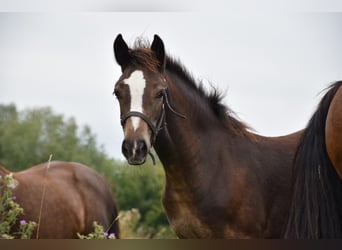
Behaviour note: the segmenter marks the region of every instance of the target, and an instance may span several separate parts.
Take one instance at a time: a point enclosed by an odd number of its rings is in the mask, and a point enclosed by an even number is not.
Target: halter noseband
[[[162,128],[162,124],[164,120],[165,114],[164,106],[163,104],[161,115],[156,126],[154,126],[147,116],[140,112],[135,111],[131,111],[121,116],[121,125],[124,126],[126,120],[131,117],[138,117],[145,121],[147,125],[148,125],[152,132],[152,140],[151,145],[153,145],[155,141],[156,137],[158,133]]]
[[[130,111],[125,114],[121,116],[121,123],[122,127],[124,127],[126,120],[131,117],[138,117],[144,121],[148,126],[152,132],[151,148],[152,148],[155,142],[157,136],[160,130],[164,128],[166,124],[165,117],[165,107],[164,109],[165,103],[169,109],[176,115],[184,119],[187,117],[175,111],[170,105],[167,94],[167,89],[164,89],[162,93],[163,101],[162,110],[156,126],[155,126],[147,116],[141,112],[135,111]],[[149,154],[151,157],[154,165],[156,164],[155,159],[152,153],[150,151]]]

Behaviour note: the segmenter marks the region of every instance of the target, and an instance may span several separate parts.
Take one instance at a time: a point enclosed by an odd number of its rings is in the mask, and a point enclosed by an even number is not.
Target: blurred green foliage
[[[34,231],[37,226],[36,222],[23,220],[17,221],[19,220],[19,216],[23,215],[24,211],[16,201],[16,197],[13,194],[12,189],[16,186],[16,182],[13,178],[11,174],[7,175],[0,175],[0,235],[0,239],[31,239]]]
[[[103,146],[99,145],[96,139],[96,135],[92,133],[91,128],[87,126],[79,127],[73,118],[66,119],[63,115],[55,114],[50,107],[29,109],[18,111],[14,104],[8,105],[0,105],[0,164],[5,166],[12,171],[19,171],[48,160],[50,154],[54,154],[52,160],[73,161],[82,163],[91,167],[103,174],[112,185],[113,193],[118,205],[119,210],[130,210],[134,208],[138,209],[140,214],[139,225],[136,226],[149,232],[148,237],[175,237],[170,228],[161,203],[161,198],[164,185],[164,172],[160,163],[153,167],[151,162],[139,167],[128,165],[124,162],[108,157],[105,152]]]

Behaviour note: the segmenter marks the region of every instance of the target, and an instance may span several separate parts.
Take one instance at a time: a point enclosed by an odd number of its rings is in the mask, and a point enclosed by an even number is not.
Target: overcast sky
[[[296,1],[297,5],[275,5],[274,9],[253,5],[247,9],[243,4],[250,1],[240,1],[239,6],[229,1],[209,1],[216,6],[211,8],[208,3],[203,1],[174,1],[165,6],[159,1],[126,1],[122,4],[114,5],[112,0],[88,1],[86,5],[77,5],[80,1],[65,2],[60,0],[58,5],[43,5],[48,1],[36,1],[1,0],[0,11],[0,104],[15,103],[19,109],[36,107],[51,106],[56,113],[63,114],[67,117],[75,117],[78,124],[89,125],[97,136],[98,142],[104,145],[107,153],[113,157],[123,159],[121,152],[122,131],[119,120],[119,106],[112,94],[115,81],[120,77],[120,68],[115,62],[112,47],[113,41],[117,34],[121,33],[128,44],[133,44],[136,37],[141,36],[151,40],[155,33],[161,37],[169,54],[180,59],[196,78],[205,80],[227,93],[224,102],[260,134],[270,136],[283,135],[303,128],[314,110],[321,97],[319,93],[331,83],[342,78],[342,13],[325,11],[340,10],[337,2],[332,5],[317,4],[320,1],[311,1],[312,5],[306,5],[304,1]]]

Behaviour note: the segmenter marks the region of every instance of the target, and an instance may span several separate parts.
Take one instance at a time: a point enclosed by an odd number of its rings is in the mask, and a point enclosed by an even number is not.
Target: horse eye
[[[158,92],[155,97],[158,98],[162,98],[164,95],[164,91],[162,90]]]

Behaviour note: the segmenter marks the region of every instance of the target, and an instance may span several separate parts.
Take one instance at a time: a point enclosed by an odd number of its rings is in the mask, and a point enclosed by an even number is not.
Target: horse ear
[[[118,64],[121,66],[122,70],[123,71],[126,66],[131,58],[129,51],[129,49],[121,34],[118,34],[114,42],[113,46],[115,58]]]
[[[165,51],[164,44],[160,37],[158,35],[154,35],[154,39],[151,46],[151,50],[154,51],[155,54],[157,58],[159,63],[160,71],[163,72],[165,68],[166,59],[165,56]]]

